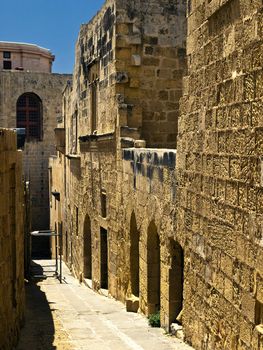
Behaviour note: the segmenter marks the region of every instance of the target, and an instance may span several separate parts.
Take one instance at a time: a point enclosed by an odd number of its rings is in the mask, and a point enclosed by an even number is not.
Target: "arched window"
[[[41,139],[42,131],[42,103],[40,98],[36,94],[32,93],[25,93],[18,98],[17,105],[17,128],[26,128],[26,140],[30,140],[34,139],[39,140]]]

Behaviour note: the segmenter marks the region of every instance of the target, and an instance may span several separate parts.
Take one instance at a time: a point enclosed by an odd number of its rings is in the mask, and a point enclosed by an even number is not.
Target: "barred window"
[[[33,93],[26,93],[19,97],[17,104],[17,128],[26,128],[26,137],[27,141],[34,139],[39,140],[41,139],[42,127],[42,119],[41,115],[42,109],[42,103],[39,97]]]
[[[3,61],[3,69],[6,70],[11,70],[12,68],[12,62],[10,61]]]
[[[3,54],[3,58],[6,59],[11,59],[11,52],[7,51],[4,51]]]

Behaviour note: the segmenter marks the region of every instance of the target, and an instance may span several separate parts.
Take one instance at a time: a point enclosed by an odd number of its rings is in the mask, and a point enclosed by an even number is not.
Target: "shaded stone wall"
[[[184,80],[184,96],[182,100],[179,133],[177,165],[178,187],[178,234],[184,238],[189,250],[185,265],[185,274],[189,276],[189,283],[185,284],[185,295],[183,321],[187,338],[197,349],[261,349],[262,345],[262,293],[262,253],[262,171],[261,164],[263,133],[262,125],[262,2],[242,0],[214,1],[188,1],[188,35],[187,39],[188,75]]]
[[[25,143],[23,162],[23,171],[25,179],[30,181],[31,205],[32,230],[49,228],[49,204],[48,181],[48,160],[51,155],[56,153],[54,129],[57,124],[57,118],[61,116],[62,112],[61,107],[61,100],[62,92],[70,75],[65,75],[42,73],[14,72],[0,72],[0,126],[12,128],[16,128],[16,106],[18,98],[23,94],[28,92],[34,93],[41,99],[43,108],[42,115],[42,137],[41,141],[33,140]],[[39,248],[36,248],[36,253],[44,245],[42,241],[38,239],[40,243]],[[43,253],[50,253],[44,251],[49,249],[47,241]]]
[[[24,215],[24,210],[23,206],[24,202],[22,176],[22,152],[16,150],[16,132],[5,129],[0,129],[0,282],[0,348],[4,350],[11,350],[15,346],[18,339],[19,331],[23,321],[25,304],[24,295],[24,223],[23,219]]]
[[[117,295],[123,301],[130,298],[134,300],[132,275],[134,266],[133,255],[136,243],[133,239],[138,240],[139,268],[138,284],[139,286],[137,296],[139,300],[139,309],[148,316],[157,311],[151,297],[155,292],[151,285],[157,278],[156,285],[159,289],[159,307],[161,311],[161,324],[168,330],[171,323],[175,321],[176,316],[172,314],[172,296],[169,290],[169,286],[172,282],[169,273],[172,268],[171,261],[172,257],[171,250],[171,244],[173,240],[177,240],[176,233],[176,224],[175,207],[176,191],[175,168],[176,154],[174,150],[133,149],[124,149],[122,153],[122,163],[118,171],[118,190],[119,204],[116,219],[118,223],[118,235],[116,241],[118,255],[117,260],[118,290]],[[160,277],[153,275],[154,265],[159,261],[151,260],[148,249],[160,249],[160,259],[159,263]],[[150,229],[151,225],[155,227],[160,241],[159,248],[157,246],[152,248],[149,246],[153,233]],[[176,282],[172,287],[175,295],[177,287]],[[134,230],[138,231],[138,237],[131,237],[135,234]],[[132,219],[136,227],[133,228]]]

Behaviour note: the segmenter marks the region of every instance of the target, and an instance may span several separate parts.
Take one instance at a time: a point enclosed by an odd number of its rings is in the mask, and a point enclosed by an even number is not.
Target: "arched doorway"
[[[91,279],[92,279],[92,246],[91,227],[91,222],[90,218],[87,214],[84,223],[84,230],[83,237],[84,243],[83,241],[84,253],[83,251],[84,259],[84,278]]]
[[[182,248],[178,242],[172,239],[170,242],[171,266],[169,273],[169,324],[176,322],[181,323],[181,321],[177,318],[182,310],[183,306],[183,294],[184,272],[184,253]]]
[[[139,233],[134,212],[133,212],[131,216],[130,227],[130,271],[131,287],[131,291],[134,296],[139,297]]]
[[[159,237],[155,223],[152,221],[148,227],[147,238],[147,287],[148,303],[147,301],[148,307],[148,315],[152,314],[160,310],[160,273],[160,242]]]
[[[41,140],[42,136],[42,102],[40,98],[36,94],[32,93],[25,93],[19,97],[17,101],[17,128],[26,128],[26,140],[29,141],[33,139],[36,140]]]

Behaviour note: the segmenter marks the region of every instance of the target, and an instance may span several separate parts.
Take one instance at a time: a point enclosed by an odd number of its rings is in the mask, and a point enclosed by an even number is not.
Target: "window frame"
[[[9,51],[3,51],[3,59],[11,59],[11,52]]]
[[[4,60],[3,61],[3,69],[6,70],[12,70],[12,61]],[[9,67],[6,66],[7,64],[8,66]]]
[[[42,102],[38,95],[29,92],[23,94],[19,97],[17,101],[16,116],[16,122],[17,128],[26,128],[26,140],[29,141],[35,140],[40,141],[44,138],[42,134],[43,132],[42,114],[43,110],[42,106]],[[32,113],[36,113],[36,120],[29,119],[32,118],[32,114],[30,117],[30,112]],[[37,133],[32,132],[37,129]],[[24,97],[25,101],[22,100]],[[31,107],[30,105],[31,102]]]

